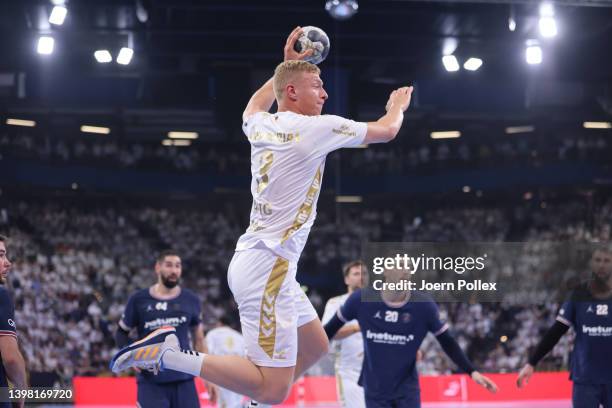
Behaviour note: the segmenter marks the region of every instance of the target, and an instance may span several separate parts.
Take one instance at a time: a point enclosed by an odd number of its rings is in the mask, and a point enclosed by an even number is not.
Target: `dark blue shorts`
[[[601,404],[605,408],[612,408],[612,384],[604,385],[585,384],[573,383],[573,390],[572,398],[573,402],[573,408],[599,408]]]
[[[420,389],[414,389],[408,394],[400,397],[392,398],[375,398],[365,395],[366,408],[421,408],[420,393]]]
[[[139,380],[138,385],[137,399],[140,408],[199,408],[200,404],[195,385],[193,380],[157,384],[146,380]]]

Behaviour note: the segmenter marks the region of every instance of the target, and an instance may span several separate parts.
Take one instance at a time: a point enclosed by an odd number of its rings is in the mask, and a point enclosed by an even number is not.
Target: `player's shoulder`
[[[145,298],[151,297],[150,293],[149,288],[144,288],[142,289],[138,289],[131,293],[130,298],[137,300]]]
[[[181,296],[183,296],[183,297],[193,301],[199,302],[200,300],[199,296],[196,293],[189,289],[185,288],[181,288]]]
[[[9,292],[7,288],[3,286],[0,286],[0,303],[3,304],[12,304],[12,297]]]
[[[243,120],[243,126],[246,127],[257,123],[263,120],[269,119],[273,117],[273,116],[274,115],[269,112],[265,111],[259,111],[251,114]]]
[[[581,281],[571,290],[566,298],[567,301],[574,302],[589,302],[595,300],[592,294],[589,289],[589,281]]]

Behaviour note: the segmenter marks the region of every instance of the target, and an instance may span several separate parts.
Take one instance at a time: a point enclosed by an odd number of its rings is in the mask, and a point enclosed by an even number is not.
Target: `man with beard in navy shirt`
[[[445,352],[459,368],[470,375],[472,379],[492,392],[496,392],[498,386],[476,370],[448,331],[448,325],[440,321],[437,305],[426,295],[416,291],[382,291],[378,293],[370,288],[353,292],[338,312],[325,326],[325,330],[330,340],[345,323],[354,319],[359,323],[364,342],[364,359],[359,384],[364,387],[367,408],[420,408],[420,390],[416,365],[418,349],[428,332],[433,333]],[[386,270],[385,275],[385,282],[397,282],[411,278],[409,272],[402,270]],[[373,301],[362,301],[362,296]]]
[[[137,329],[138,338],[142,338],[163,327],[174,328],[182,349],[192,349],[202,352],[207,352],[200,316],[201,312],[200,300],[193,292],[179,286],[182,270],[181,258],[175,251],[163,251],[156,260],[155,269],[158,279],[157,283],[149,288],[140,290],[131,295],[119,324],[116,336],[118,347],[125,347],[129,342],[129,333],[133,328]],[[146,371],[138,372],[138,406],[149,408],[200,408],[193,376],[175,371],[168,370],[156,374]],[[216,399],[216,389],[212,386],[207,386],[212,402]]]
[[[517,382],[520,389],[528,382],[534,372],[534,368],[545,355],[552,350],[562,336],[573,326],[576,336],[570,366],[570,377],[573,382],[573,408],[597,408],[601,405],[605,408],[612,408],[612,243],[594,250],[590,261],[591,279],[575,288],[568,301],[564,302],[552,327],[548,330],[519,374]]]

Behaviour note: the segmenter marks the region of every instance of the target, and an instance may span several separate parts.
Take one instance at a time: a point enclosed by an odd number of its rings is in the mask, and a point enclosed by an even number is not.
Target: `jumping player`
[[[328,341],[317,314],[295,279],[297,263],[315,219],[327,154],[337,149],[363,144],[388,142],[395,138],[403,122],[403,113],[409,106],[412,88],[407,86],[393,91],[386,105],[387,113],[375,122],[361,123],[331,115],[320,115],[327,97],[318,67],[303,60],[311,51],[298,54],[293,48],[302,31],[298,26],[288,37],[284,51],[285,61],[276,68],[274,76],[253,94],[243,114],[243,130],[251,145],[251,191],[253,198],[250,226],[239,239],[228,272],[228,282],[238,306],[248,357],[182,354],[175,345],[175,337],[163,331],[143,342],[120,351],[111,364],[114,371],[134,366],[145,367],[156,366],[197,375],[222,387],[248,396],[262,403],[279,404],[285,399],[293,382],[328,351]],[[165,341],[162,352],[154,358],[136,359],[139,348],[152,346]],[[268,113],[276,97],[278,108],[275,114]]]
[[[200,352],[206,352],[203,330],[200,319],[201,307],[199,298],[192,292],[179,285],[182,273],[181,259],[177,253],[169,250],[163,252],[159,255],[155,264],[157,283],[151,287],[137,291],[130,296],[116,333],[116,340],[119,347],[123,347],[129,344],[129,332],[135,328],[140,339],[163,327],[174,328],[180,347],[184,349],[191,349],[190,336],[195,349]],[[148,371],[139,371],[138,376],[137,400],[140,407],[162,407],[166,408],[177,407],[200,407],[193,376],[188,374],[171,371],[165,371],[156,375]],[[216,395],[215,386],[208,386],[209,395],[213,401]]]
[[[517,381],[519,389],[527,384],[540,360],[552,350],[562,336],[572,327],[577,334],[571,359],[570,377],[573,381],[573,392],[572,399],[574,408],[599,408],[600,404],[605,408],[612,408],[612,245],[608,244],[595,250],[590,258],[591,279],[575,289],[559,311],[556,321],[545,334],[526,364],[520,371]]]
[[[358,383],[361,370],[364,352],[363,341],[358,323],[354,321],[350,321],[340,329],[333,338],[332,346],[335,356],[336,386],[338,398],[343,408],[356,408],[365,407],[365,401],[363,389]],[[351,294],[362,287],[362,275],[365,264],[361,261],[352,261],[343,267],[344,281],[347,287],[347,293],[329,299],[325,307],[322,321],[323,325],[330,321]]]
[[[359,383],[364,389],[367,408],[420,408],[420,391],[416,365],[418,349],[428,332],[433,333],[445,352],[460,369],[470,375],[472,379],[492,392],[497,392],[497,385],[477,371],[454,339],[448,332],[448,325],[440,321],[437,304],[420,292],[400,291],[382,291],[378,293],[367,287],[365,296],[375,301],[362,301],[362,290],[354,291],[337,313],[325,326],[326,332],[331,339],[345,323],[355,320],[359,323],[364,344],[364,359]],[[410,278],[409,271],[385,271],[386,282],[399,282]]]
[[[25,361],[19,349],[17,341],[17,336],[13,302],[6,288],[2,286],[0,286],[0,389],[7,389],[9,380],[15,389],[24,390],[27,388]],[[0,285],[4,285],[6,284],[8,273],[11,267],[6,248],[7,238],[0,235]],[[11,404],[7,402],[0,402],[0,408],[10,408]],[[14,404],[18,407],[24,407],[24,400]]]

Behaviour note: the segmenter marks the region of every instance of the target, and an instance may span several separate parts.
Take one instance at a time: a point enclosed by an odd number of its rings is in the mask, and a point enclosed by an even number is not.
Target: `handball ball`
[[[325,60],[329,52],[330,46],[330,42],[326,33],[320,28],[312,26],[307,26],[302,28],[303,32],[303,35],[299,37],[294,46],[295,51],[300,53],[310,49],[314,50],[312,54],[304,59],[304,60],[314,64],[318,64]]]

